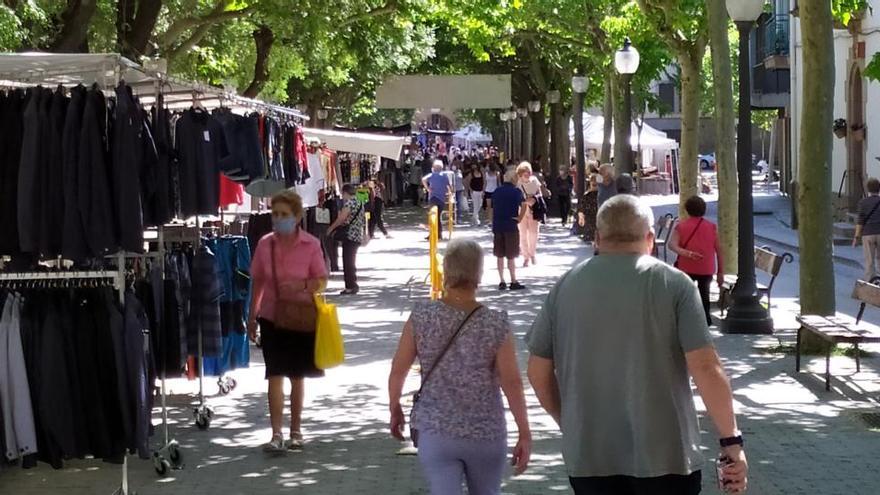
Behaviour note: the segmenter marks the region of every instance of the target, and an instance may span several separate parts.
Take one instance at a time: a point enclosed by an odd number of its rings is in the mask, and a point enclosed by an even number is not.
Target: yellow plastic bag
[[[338,318],[336,305],[327,303],[323,296],[315,295],[315,302],[317,309],[317,322],[315,352],[315,364],[317,368],[325,370],[342,364],[345,356],[344,343]]]

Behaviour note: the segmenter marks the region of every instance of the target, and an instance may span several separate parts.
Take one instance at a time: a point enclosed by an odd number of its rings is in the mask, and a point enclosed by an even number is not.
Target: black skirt
[[[273,322],[259,318],[262,350],[266,369],[266,378],[277,376],[293,378],[312,378],[324,376],[324,372],[315,366],[314,355],[316,333],[289,331],[276,328]]]

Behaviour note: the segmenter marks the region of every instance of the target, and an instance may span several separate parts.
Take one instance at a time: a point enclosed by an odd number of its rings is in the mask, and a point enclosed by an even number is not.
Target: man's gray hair
[[[444,163],[440,160],[436,160],[433,162],[432,169],[435,171],[442,171],[444,167]]]
[[[626,194],[620,194],[606,201],[598,211],[597,224],[600,241],[618,243],[630,243],[642,241],[653,230],[654,218],[653,210],[637,197]]]
[[[469,288],[479,286],[482,278],[483,270],[484,252],[480,245],[473,240],[461,239],[455,239],[448,244],[443,261],[444,286],[452,288]]]

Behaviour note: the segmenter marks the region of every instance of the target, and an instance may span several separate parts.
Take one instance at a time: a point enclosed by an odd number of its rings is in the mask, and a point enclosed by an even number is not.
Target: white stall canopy
[[[633,150],[657,150],[664,151],[675,150],[679,148],[678,142],[667,137],[667,134],[644,123],[640,135],[637,125],[633,123],[631,129],[631,139],[630,143]],[[590,149],[598,149],[602,147],[604,136],[604,117],[583,113],[585,148]],[[570,124],[570,137],[574,139],[574,125],[572,120]],[[610,143],[614,145],[614,134],[612,133]]]
[[[364,133],[308,128],[303,128],[304,135],[308,139],[309,137],[316,138],[327,145],[331,149],[337,151],[363,154],[384,157],[395,161],[400,158],[401,150],[404,145],[409,144],[410,138],[404,137]]]

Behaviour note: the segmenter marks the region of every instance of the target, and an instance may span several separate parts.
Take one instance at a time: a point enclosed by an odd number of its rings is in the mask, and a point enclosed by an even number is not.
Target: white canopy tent
[[[484,133],[482,127],[477,124],[472,123],[454,133],[453,138],[453,144],[457,146],[463,146],[468,147],[480,144],[487,144],[492,142],[493,136]]]
[[[631,146],[633,150],[648,150],[665,151],[676,150],[680,147],[676,141],[667,137],[665,133],[654,128],[644,123],[640,134],[637,124],[633,123],[631,129]],[[604,117],[591,115],[585,112],[583,116],[585,147],[589,149],[601,149],[604,138]],[[573,120],[570,124],[570,138],[574,139],[574,125]],[[612,147],[615,142],[613,132],[610,140]]]
[[[376,134],[329,130],[323,129],[303,128],[305,137],[317,138],[331,149],[339,151],[364,154],[382,157],[399,161],[402,147],[409,143],[409,137],[404,137]]]

